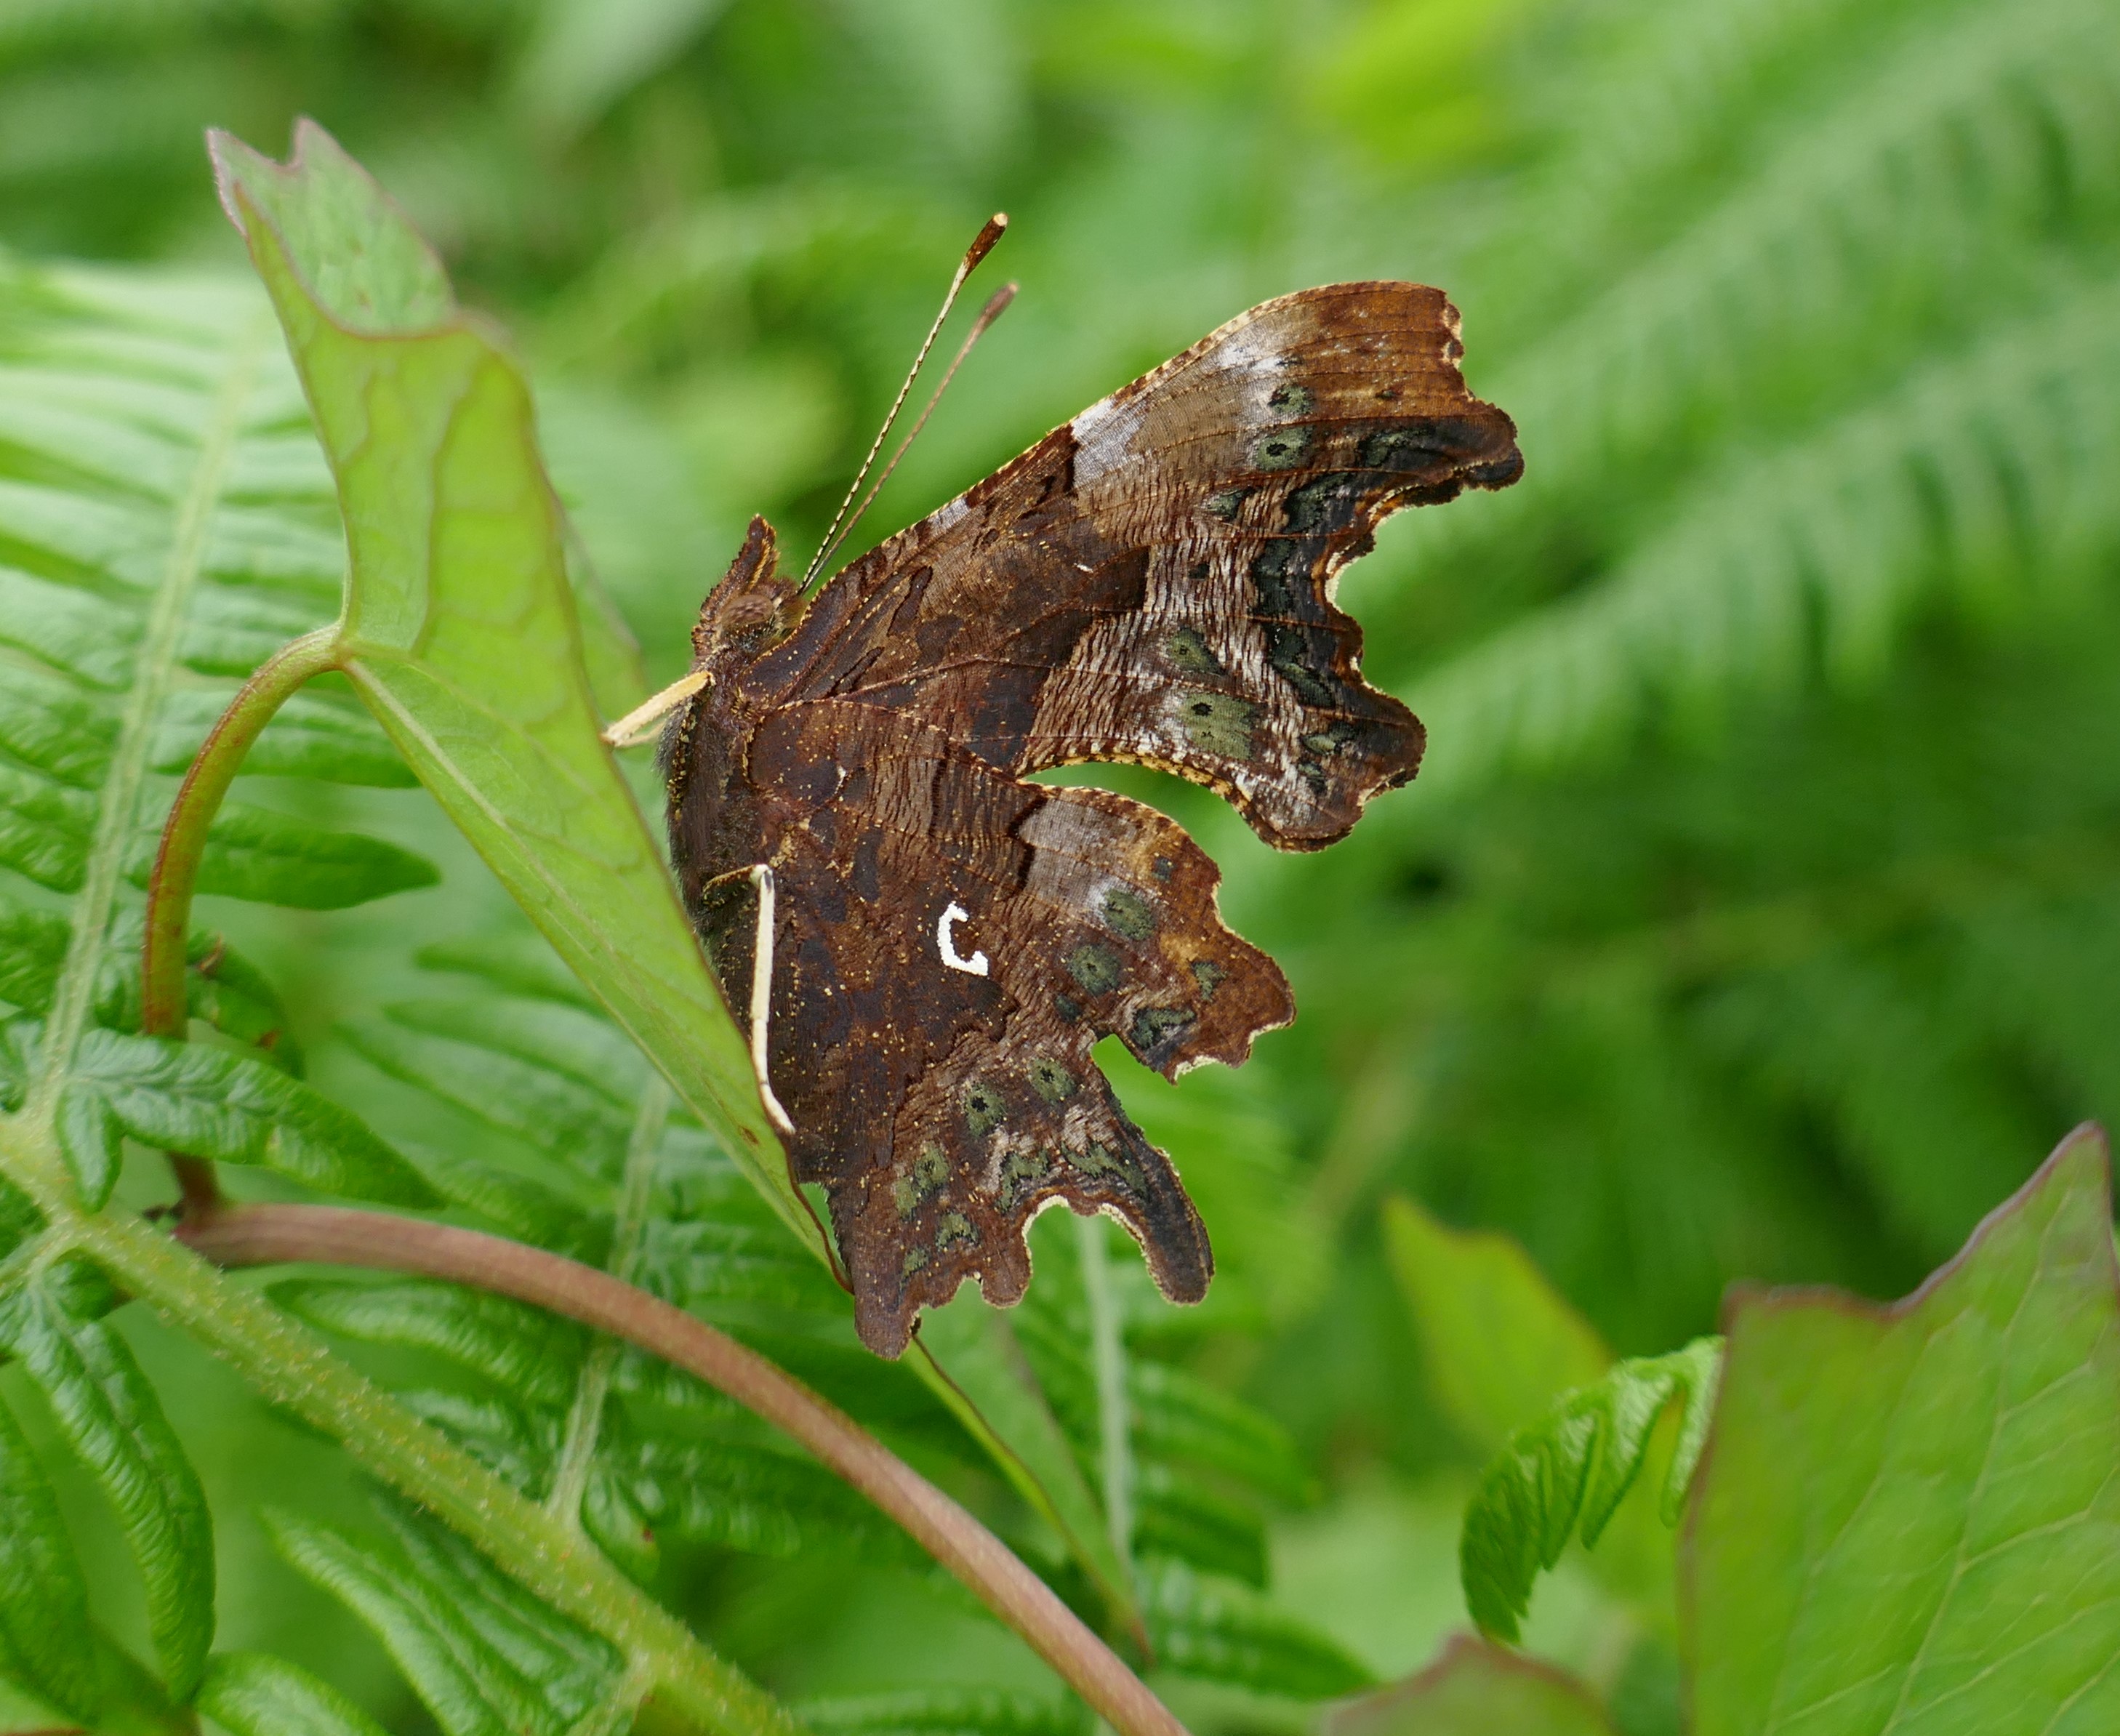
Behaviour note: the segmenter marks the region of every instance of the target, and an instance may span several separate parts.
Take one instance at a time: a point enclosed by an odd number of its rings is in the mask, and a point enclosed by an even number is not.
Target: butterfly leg
[[[695,670],[662,689],[601,731],[601,740],[616,750],[643,744],[654,737],[664,717],[706,685],[711,676],[705,670]]]
[[[776,880],[771,866],[759,862],[717,875],[702,883],[700,893],[737,880],[747,880],[755,889],[757,904],[747,1017],[750,1052],[761,1101],[774,1126],[785,1135],[795,1133],[794,1124],[771,1084],[768,1042],[775,938]]]

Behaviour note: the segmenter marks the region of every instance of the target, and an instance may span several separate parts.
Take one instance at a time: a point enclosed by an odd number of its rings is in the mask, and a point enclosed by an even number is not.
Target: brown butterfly
[[[1050,1203],[1113,1214],[1137,1237],[1165,1296],[1199,1300],[1213,1271],[1206,1232],[1169,1163],[1123,1113],[1090,1051],[1109,1033],[1169,1078],[1208,1060],[1235,1065],[1295,1010],[1280,969],[1220,923],[1216,866],[1172,819],[1115,793],[1026,782],[1027,773],[1081,761],[1144,763],[1214,787],[1275,847],[1315,850],[1345,836],[1370,797],[1414,776],[1424,732],[1406,707],[1360,680],[1359,628],[1332,605],[1333,581],[1389,512],[1513,482],[1523,469],[1510,419],[1464,388],[1457,313],[1435,289],[1385,281],[1322,286],[1264,303],[1085,411],[948,505],[854,561],[815,594],[778,572],[774,533],[762,518],[700,610],[689,696],[662,732],[672,847],[685,899],[732,1006],[748,1011],[760,1088],[799,1182],[822,1183],[865,1343],[886,1357],[904,1351],[921,1307],[946,1302],[972,1274],[991,1302],[1017,1301],[1030,1279],[1026,1225]]]

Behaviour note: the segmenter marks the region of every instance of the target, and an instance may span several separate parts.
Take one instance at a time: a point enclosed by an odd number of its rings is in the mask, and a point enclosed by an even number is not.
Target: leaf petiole
[[[248,751],[284,702],[311,678],[335,666],[339,629],[335,624],[294,639],[261,665],[230,702],[195,754],[165,823],[147,891],[142,963],[142,1028],[147,1034],[181,1039],[186,1033],[187,1000],[184,977],[190,912],[207,832]],[[171,1154],[187,1209],[210,1209],[220,1197],[212,1165],[203,1158]]]

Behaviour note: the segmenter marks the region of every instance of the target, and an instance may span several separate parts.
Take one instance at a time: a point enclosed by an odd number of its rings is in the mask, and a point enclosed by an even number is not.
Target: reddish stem
[[[396,1270],[467,1283],[540,1306],[650,1351],[699,1377],[783,1429],[890,1516],[1041,1655],[1101,1717],[1125,1736],[1187,1736],[1183,1726],[1109,1648],[985,1526],[837,1409],[756,1353],[683,1311],[599,1270],[523,1243],[438,1223],[347,1208],[265,1204],[212,1210],[184,1218],[178,1237],[223,1267],[302,1261]]]
[[[286,699],[306,680],[333,666],[337,630],[334,625],[296,638],[263,663],[232,700],[196,753],[166,818],[147,890],[142,963],[142,1027],[147,1034],[182,1039],[186,1033],[188,1007],[185,970],[190,912],[207,833],[250,746]],[[210,1212],[221,1199],[212,1163],[197,1158],[172,1153],[170,1161],[179,1182],[186,1214]]]

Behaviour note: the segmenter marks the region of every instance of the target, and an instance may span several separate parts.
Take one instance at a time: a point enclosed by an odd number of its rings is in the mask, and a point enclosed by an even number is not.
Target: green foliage
[[[305,1671],[282,1659],[256,1653],[223,1653],[212,1659],[196,1701],[201,1710],[234,1736],[383,1736],[380,1727],[345,1697]]]
[[[1333,1709],[1324,1728],[1327,1736],[1485,1736],[1505,1730],[1511,1736],[1610,1736],[1614,1728],[1591,1692],[1564,1674],[1513,1651],[1467,1635],[1454,1637],[1435,1663],[1407,1681],[1391,1685]]]
[[[2120,61],[2101,0],[16,5],[0,20],[0,1198],[11,1279],[36,1265],[68,1308],[69,1332],[131,1330],[80,1261],[47,1260],[44,1178],[24,1154],[63,1082],[138,1032],[136,896],[171,782],[240,675],[339,606],[340,500],[268,315],[232,272],[197,137],[207,123],[263,142],[319,114],[440,243],[467,303],[502,316],[537,383],[538,429],[567,517],[525,479],[528,400],[435,258],[356,181],[315,206],[256,194],[356,331],[311,334],[341,356],[420,358],[395,402],[425,400],[445,348],[536,536],[485,547],[536,577],[541,632],[571,614],[587,640],[560,692],[571,734],[523,720],[538,695],[463,646],[388,639],[395,735],[321,683],[266,731],[211,852],[188,954],[193,1051],[252,1082],[261,1065],[308,1095],[254,1095],[237,1151],[279,1110],[311,1099],[354,1109],[458,1214],[633,1274],[796,1369],[989,1516],[1089,1613],[1120,1608],[1137,1575],[1150,1629],[1179,1579],[1194,1628],[1263,1585],[1299,1583],[1306,1635],[1272,1669],[1226,1636],[1167,1647],[1190,1672],[1309,1692],[1341,1673],[1304,1647],[1349,1646],[1378,1674],[1426,1656],[1454,1611],[1422,1593],[1443,1564],[1344,1585],[1305,1551],[1397,1502],[1456,1510],[1465,1446],[1482,1447],[1588,1382],[1588,1346],[1662,1347],[1707,1330],[1732,1278],[1830,1280],[1889,1295],[1955,1248],[2056,1130],[2120,1112],[2113,573],[2114,219],[2120,215]],[[585,770],[606,843],[656,878],[639,823],[583,732],[638,680],[601,589],[622,606],[659,675],[747,514],[771,513],[792,547],[821,530],[956,250],[988,211],[1015,217],[1005,269],[1025,287],[886,494],[869,530],[901,523],[1249,300],[1368,274],[1444,284],[1463,309],[1473,385],[1519,421],[1531,468],[1510,493],[1397,520],[1347,595],[1368,628],[1366,667],[1422,713],[1431,757],[1411,790],[1323,858],[1271,862],[1199,791],[1152,788],[1224,861],[1234,925],[1282,960],[1303,1020],[1239,1076],[1127,1080],[1132,1112],[1179,1162],[1221,1269],[1210,1302],[1171,1311],[1146,1294],[1131,1252],[1105,1261],[1101,1337],[1074,1225],[1047,1223],[1025,1309],[1005,1320],[962,1303],[932,1323],[983,1415],[863,1359],[822,1269],[713,1144],[695,1093],[638,1139],[657,1018],[706,1031],[688,940],[649,897],[563,921],[592,949],[624,928],[637,1001],[616,1023],[548,946],[481,894],[406,754],[462,810],[544,817]],[[880,1645],[883,1618],[929,1594],[902,1539],[714,1395],[642,1360],[542,1330],[536,1370],[454,1297],[346,1283],[280,1292],[394,1395],[404,1439],[456,1441],[495,1474],[483,1487],[579,1518],[579,1560],[616,1563],[764,1678],[848,1726],[1001,1729],[1039,1716],[967,1690],[954,1710],[933,1682],[1020,1680],[983,1619],[955,1607]],[[1526,1642],[1610,1682],[1614,1633],[1662,1632],[1662,1580],[1623,1581],[1624,1504],[1581,1575],[1569,1560],[1525,1628]],[[262,1644],[288,1585],[225,1511],[223,1646]],[[50,1704],[111,1729],[174,1729],[191,1715],[91,1633],[98,1707]],[[1375,1206],[1391,1195],[1513,1238],[1551,1278],[1542,1298]],[[73,1142],[94,1179],[117,1172],[111,1224],[169,1193],[114,1143],[104,1084]],[[300,1729],[316,1698],[277,1659],[229,1713]],[[327,1636],[284,1644],[394,1725],[406,1713]],[[441,474],[430,441],[403,489],[359,478],[360,532],[385,528]],[[438,736],[440,670],[514,720]],[[292,1451],[263,1422],[202,1437],[249,1466]],[[183,272],[84,272],[27,258],[182,258]],[[137,1128],[161,1141],[212,1100],[175,1094]],[[565,877],[537,850],[509,858],[534,903]],[[1203,1731],[1254,1727],[1234,1697],[1188,1715]],[[231,1191],[304,1185],[232,1168]]]
[[[1675,1403],[1680,1407],[1678,1428],[1663,1475],[1660,1503],[1665,1524],[1675,1524],[1707,1440],[1723,1351],[1720,1339],[1704,1339],[1665,1357],[1625,1359],[1612,1366],[1595,1386],[1567,1395],[1540,1421],[1515,1432],[1487,1468],[1465,1516],[1460,1558],[1468,1609],[1482,1629],[1506,1641],[1516,1641],[1537,1575],[1555,1566],[1572,1534],[1579,1534],[1587,1548],[1595,1546],[1649,1458],[1656,1424]]]
[[[2092,1731],[2111,1724],[2120,1694],[2110,1666],[2120,1647],[2111,1539],[2117,1516],[2111,1467],[2120,1445],[2120,1276],[2114,1262],[2108,1155],[2102,1136],[2087,1129],[2067,1140],[2024,1190],[1985,1222],[1962,1255],[1904,1302],[1879,1311],[1828,1296],[1740,1296],[1732,1309],[1723,1396],[1695,1502],[1684,1574],[1693,1726],[1706,1735],[1796,1728],[1852,1732],[1895,1720],[1942,1729]]]
[[[435,1204],[435,1192],[406,1162],[352,1114],[276,1068],[235,1051],[94,1029],[83,1034],[58,1102],[58,1138],[86,1202],[100,1206],[115,1180],[123,1135],[201,1158],[267,1167],[324,1192],[413,1206]]]
[[[63,1262],[26,1274],[0,1302],[0,1346],[20,1364],[50,1407],[61,1433],[107,1497],[138,1566],[146,1599],[149,1626],[165,1678],[174,1695],[187,1698],[199,1681],[214,1629],[214,1570],[211,1521],[201,1485],[143,1372],[125,1343],[81,1304],[100,1288],[91,1274]],[[37,1682],[79,1693],[78,1680],[69,1669],[55,1674],[47,1663]]]
[[[1475,1444],[1490,1451],[1560,1394],[1599,1381],[1612,1362],[1611,1353],[1564,1297],[1557,1294],[1517,1243],[1493,1233],[1453,1232],[1411,1201],[1394,1198],[1385,1202],[1385,1237],[1394,1275],[1406,1295],[1421,1344],[1432,1390],[1447,1415]]]
[[[276,1543],[297,1570],[347,1601],[374,1629],[447,1736],[562,1736],[570,1730],[624,1729],[602,1709],[617,1704],[630,1720],[632,1697],[622,1677],[622,1660],[607,1645],[555,1615],[495,1570],[453,1534],[407,1509],[387,1503],[381,1509],[387,1534],[360,1539],[289,1516],[273,1515],[269,1522]]]
[[[0,1667],[8,1679],[22,1683],[53,1706],[83,1719],[92,1715],[98,1705],[95,1662],[87,1613],[86,1585],[49,1481],[12,1413],[0,1407]]]

